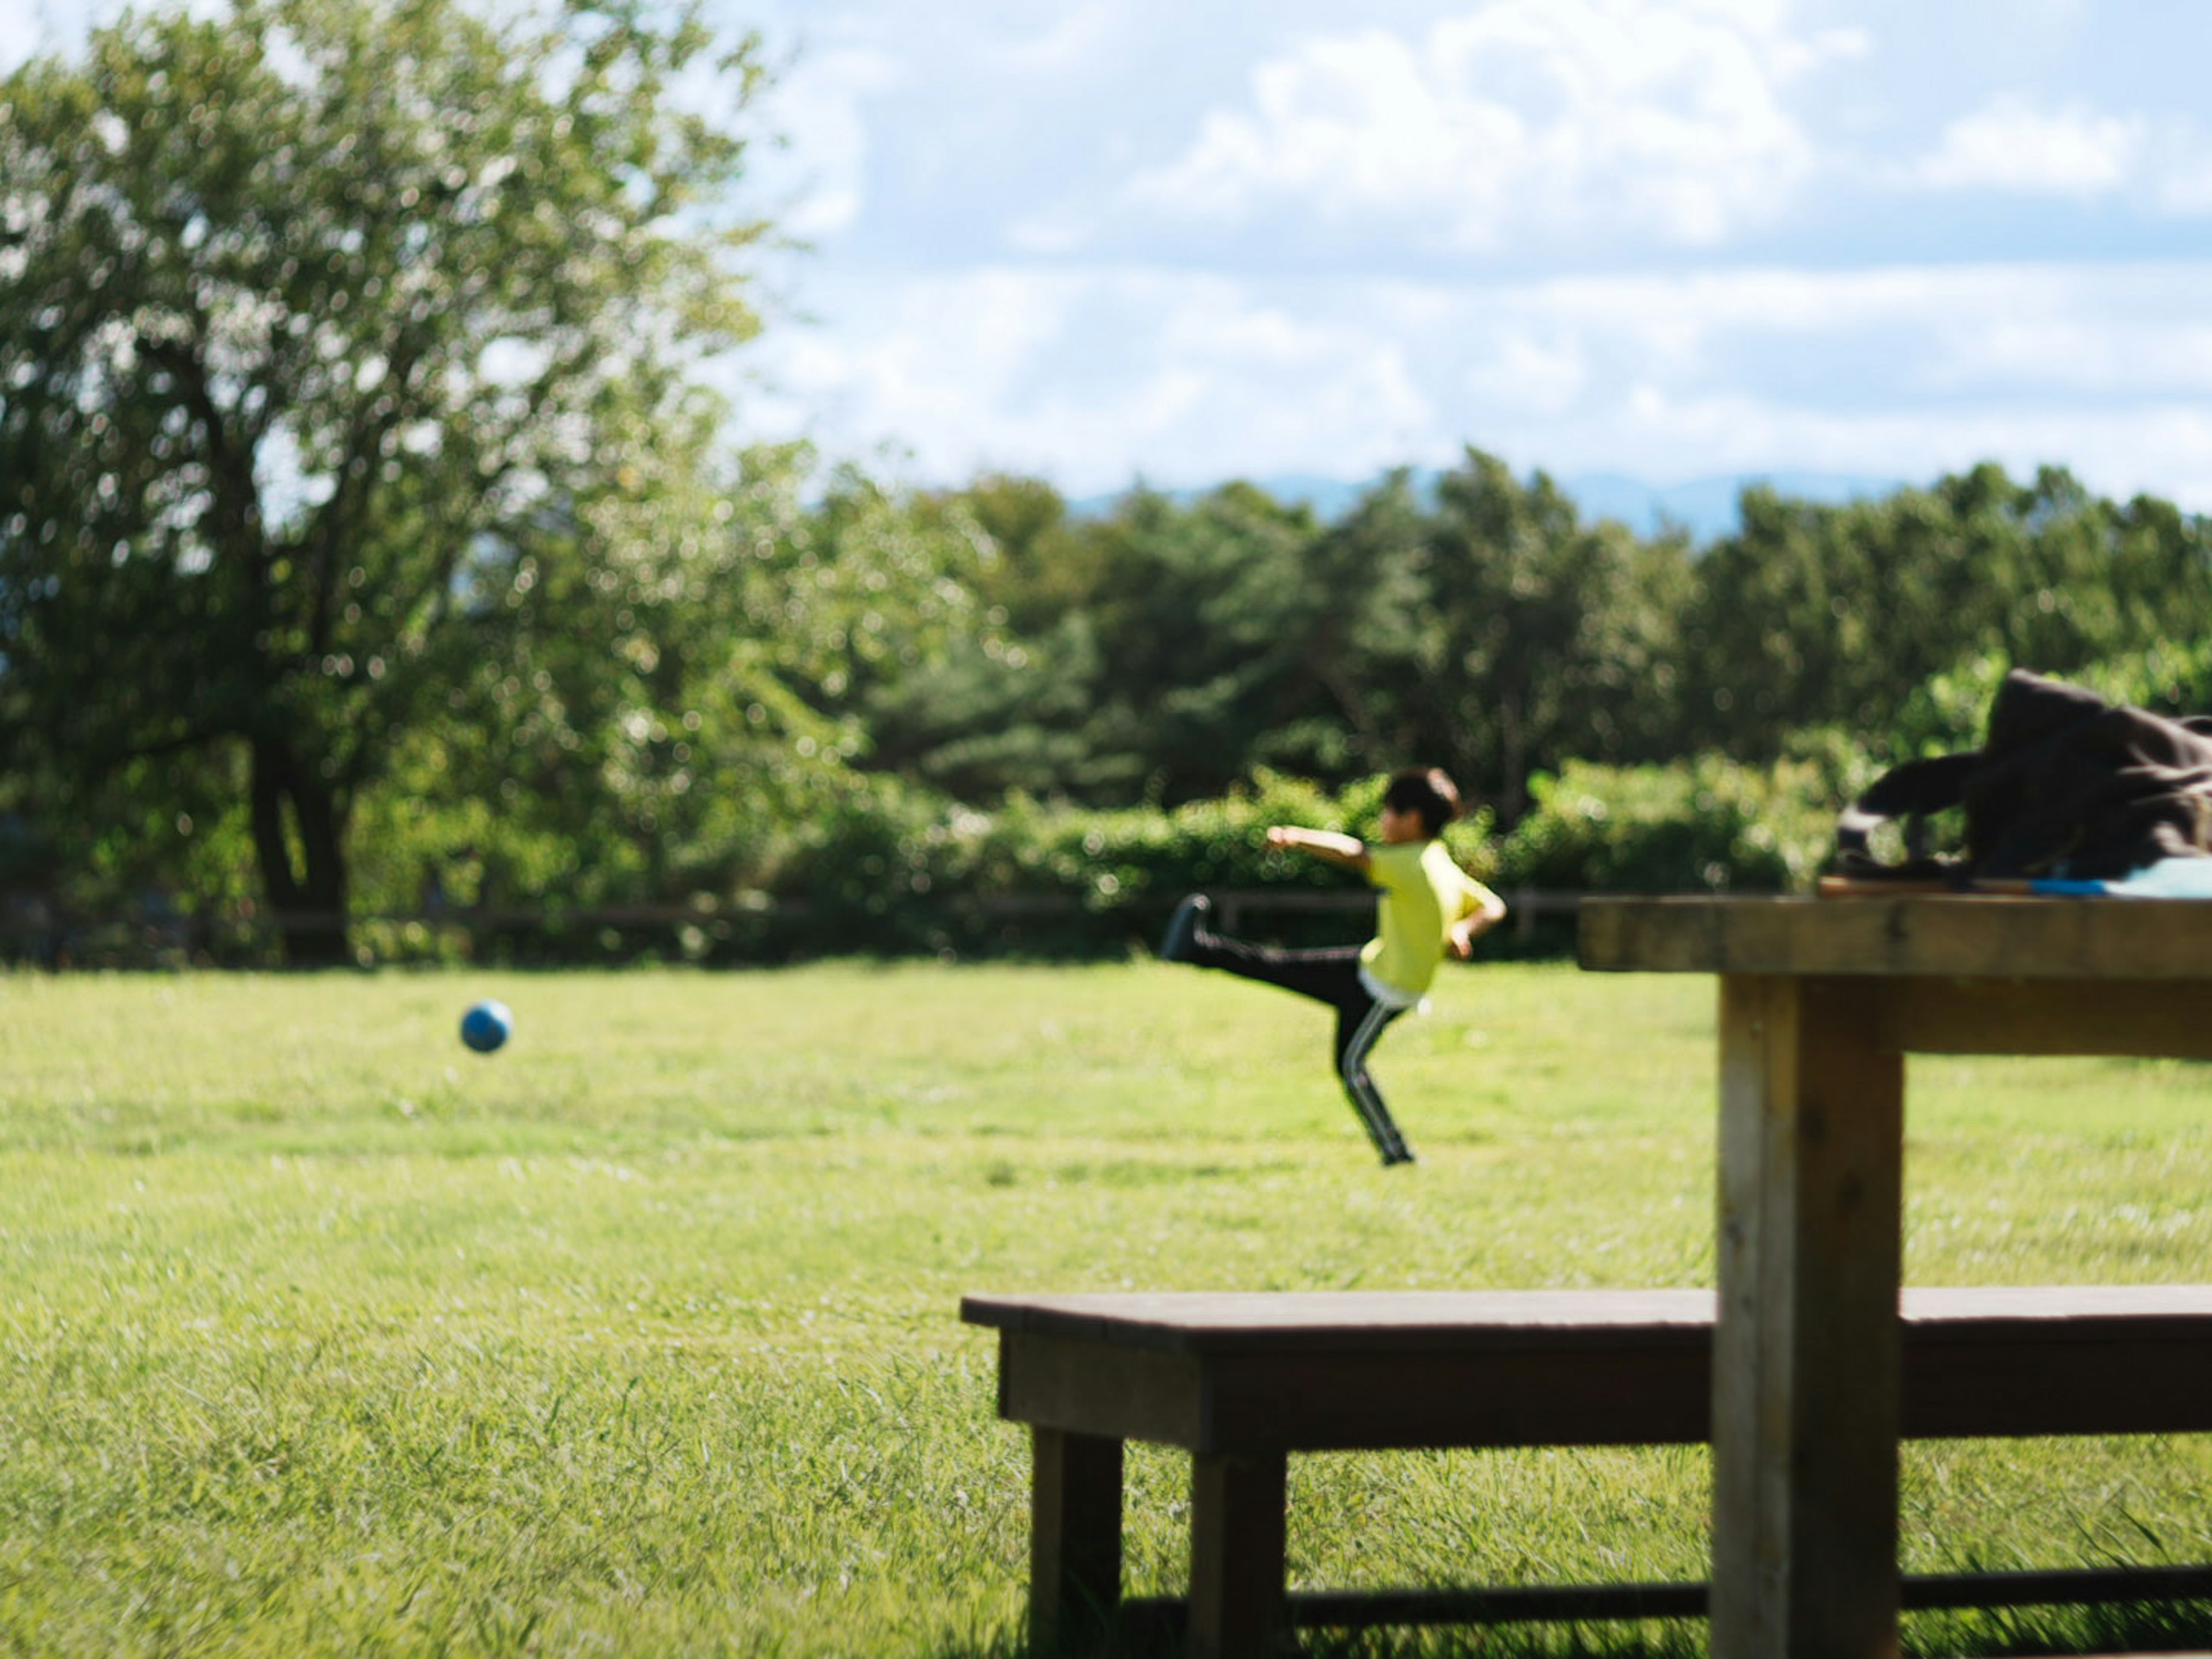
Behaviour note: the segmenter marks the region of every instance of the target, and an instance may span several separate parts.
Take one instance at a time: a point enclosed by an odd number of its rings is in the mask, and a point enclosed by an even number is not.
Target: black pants
[[[1336,1010],[1335,1055],[1337,1072],[1344,1091],[1385,1164],[1410,1161],[1412,1156],[1366,1066],[1367,1057],[1385,1028],[1404,1011],[1376,1001],[1360,983],[1358,946],[1292,950],[1256,945],[1200,931],[1189,945],[1188,961],[1285,988],[1331,1006]]]

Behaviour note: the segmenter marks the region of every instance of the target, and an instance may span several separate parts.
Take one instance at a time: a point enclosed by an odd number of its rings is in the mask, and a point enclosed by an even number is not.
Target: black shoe
[[[1160,960],[1167,962],[1188,961],[1190,949],[1200,931],[1201,921],[1212,911],[1211,900],[1203,895],[1191,895],[1182,899],[1170,918],[1158,953]]]
[[[1383,1156],[1382,1162],[1386,1168],[1414,1164],[1418,1162],[1416,1156],[1408,1149],[1401,1147],[1393,1152]]]

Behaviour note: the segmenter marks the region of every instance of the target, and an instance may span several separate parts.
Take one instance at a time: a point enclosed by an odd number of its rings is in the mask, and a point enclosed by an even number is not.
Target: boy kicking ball
[[[1170,920],[1159,953],[1162,959],[1218,969],[1314,998],[1336,1009],[1335,1055],[1339,1079],[1386,1166],[1414,1161],[1366,1066],[1367,1058],[1387,1025],[1408,1009],[1425,1009],[1427,991],[1445,951],[1465,960],[1476,938],[1505,916],[1505,906],[1497,895],[1461,870],[1438,837],[1462,811],[1456,788],[1444,772],[1415,768],[1394,775],[1382,799],[1379,846],[1334,832],[1276,825],[1266,832],[1268,846],[1298,850],[1362,873],[1378,891],[1376,933],[1364,945],[1294,950],[1255,945],[1206,931],[1210,902],[1198,894],[1184,898]]]

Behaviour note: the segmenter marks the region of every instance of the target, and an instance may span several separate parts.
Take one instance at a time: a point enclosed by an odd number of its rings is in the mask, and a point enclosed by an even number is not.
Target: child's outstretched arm
[[[1344,867],[1364,872],[1369,867],[1369,856],[1364,843],[1355,838],[1343,834],[1292,826],[1276,825],[1267,830],[1266,841],[1270,848],[1304,852]]]
[[[1485,889],[1480,906],[1452,924],[1448,935],[1449,948],[1455,957],[1464,961],[1472,956],[1474,940],[1504,918],[1507,908],[1498,896]]]

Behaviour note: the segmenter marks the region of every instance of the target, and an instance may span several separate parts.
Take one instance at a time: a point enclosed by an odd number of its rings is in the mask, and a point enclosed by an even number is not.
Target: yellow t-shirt
[[[1373,845],[1368,848],[1369,878],[1379,894],[1377,935],[1364,947],[1360,957],[1363,981],[1372,996],[1392,1006],[1413,1006],[1422,1000],[1445,953],[1450,926],[1482,908],[1492,896],[1489,890],[1458,867],[1440,839],[1421,842]]]

